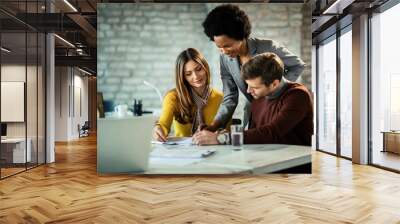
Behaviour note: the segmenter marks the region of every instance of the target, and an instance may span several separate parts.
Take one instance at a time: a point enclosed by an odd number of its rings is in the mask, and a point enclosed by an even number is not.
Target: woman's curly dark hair
[[[208,36],[211,41],[214,41],[214,36],[225,35],[236,40],[240,40],[247,39],[251,32],[251,25],[248,17],[245,12],[235,5],[229,4],[225,4],[217,7],[212,10],[207,16],[205,20],[202,24],[204,29],[205,34]]]

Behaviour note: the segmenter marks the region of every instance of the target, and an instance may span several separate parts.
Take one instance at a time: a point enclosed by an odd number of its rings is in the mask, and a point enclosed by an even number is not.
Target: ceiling
[[[351,24],[353,18],[358,16],[364,13],[373,12],[377,8],[389,1],[387,0],[320,0],[311,0],[312,8],[312,23],[311,27],[313,43],[314,45],[334,34],[338,30],[342,29],[350,24]]]
[[[1,40],[1,45],[12,51],[7,53],[2,51],[2,61],[15,62],[29,60],[38,56],[37,51],[44,49],[44,43],[37,43],[37,40],[44,40],[36,37],[41,33],[50,32],[57,34],[55,38],[55,44],[56,66],[78,66],[95,74],[97,65],[96,64],[96,28],[97,24],[96,13],[96,8],[97,0],[47,0],[47,9],[45,0],[40,1],[34,0],[0,0],[0,27],[2,31]]]

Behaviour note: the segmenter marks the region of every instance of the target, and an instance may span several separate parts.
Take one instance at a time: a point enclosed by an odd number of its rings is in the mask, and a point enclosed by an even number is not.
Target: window
[[[332,153],[336,153],[336,82],[336,36],[333,36],[325,42],[319,45],[318,50],[318,84],[318,97],[318,103],[317,107],[318,111],[318,142],[317,149]]]
[[[340,39],[340,154],[345,157],[352,158],[352,37],[351,26],[349,26],[343,30]]]
[[[400,131],[400,70],[398,56],[398,52],[400,52],[400,45],[398,41],[400,38],[400,34],[396,28],[400,19],[400,4],[399,4],[379,14],[375,14],[371,19],[371,111],[371,117],[372,163],[378,165],[398,170],[400,170],[400,160],[399,155],[386,150],[384,136],[384,132]],[[400,141],[398,141],[396,148],[400,148]]]
[[[3,116],[0,122],[3,128],[2,139],[0,146],[0,179],[10,176],[45,163],[45,77],[45,61],[46,57],[45,46],[46,43],[45,34],[39,31],[28,27],[6,14],[0,12],[1,21],[0,38],[1,53],[0,62],[0,82],[1,98],[7,100],[2,100],[0,107],[1,114],[6,114],[9,118]],[[24,13],[39,13],[45,1],[36,1],[32,2],[19,2],[18,6],[22,10],[21,15]],[[9,105],[12,105],[19,110],[12,110]],[[12,99],[20,99],[13,102]]]

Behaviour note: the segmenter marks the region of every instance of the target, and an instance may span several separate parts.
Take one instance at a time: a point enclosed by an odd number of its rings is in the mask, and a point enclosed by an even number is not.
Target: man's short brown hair
[[[243,65],[241,71],[241,75],[244,80],[254,79],[258,77],[261,77],[265,85],[269,85],[275,80],[281,80],[284,73],[284,65],[281,59],[274,53],[267,52],[269,53],[264,53],[256,55]]]

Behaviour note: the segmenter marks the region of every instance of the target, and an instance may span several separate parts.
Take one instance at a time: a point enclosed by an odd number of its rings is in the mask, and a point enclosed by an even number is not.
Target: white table
[[[237,174],[248,173],[257,174],[270,173],[295,167],[307,164],[311,164],[311,147],[290,145],[267,144],[257,145],[243,145],[241,151],[235,151],[235,147],[228,145],[201,146],[193,145],[182,146],[174,145],[149,144],[151,140],[151,133],[153,125],[153,116],[142,116],[144,117],[106,118],[98,119],[97,157],[98,173],[102,174],[111,173],[156,174]],[[179,151],[186,151],[184,150],[195,151],[200,150],[204,151],[209,150],[217,150],[214,154],[205,158],[198,157],[193,159],[183,158]],[[163,153],[156,154],[161,150],[165,151],[167,155],[173,153],[172,157],[166,158]],[[137,170],[146,170],[141,172]]]
[[[267,144],[259,145],[243,145],[240,151],[233,150],[236,148],[230,145],[204,146],[187,146],[163,145],[153,144],[153,150],[162,147],[162,150],[175,149],[179,148],[183,150],[187,149],[210,150],[216,150],[216,153],[208,157],[200,159],[162,159],[150,157],[149,166],[145,174],[247,174],[262,174],[269,173],[311,163],[311,147],[288,145]]]
[[[24,139],[26,138],[7,138],[5,139],[1,139],[1,144],[3,145],[2,147],[6,147],[10,146],[13,147],[12,150],[12,155],[13,157],[12,162],[15,163],[20,163],[31,162],[31,140],[30,138]],[[25,140],[26,140],[28,144],[27,143],[26,152],[25,149]],[[2,149],[2,151],[6,151],[3,148]],[[24,160],[27,158],[27,161]]]

